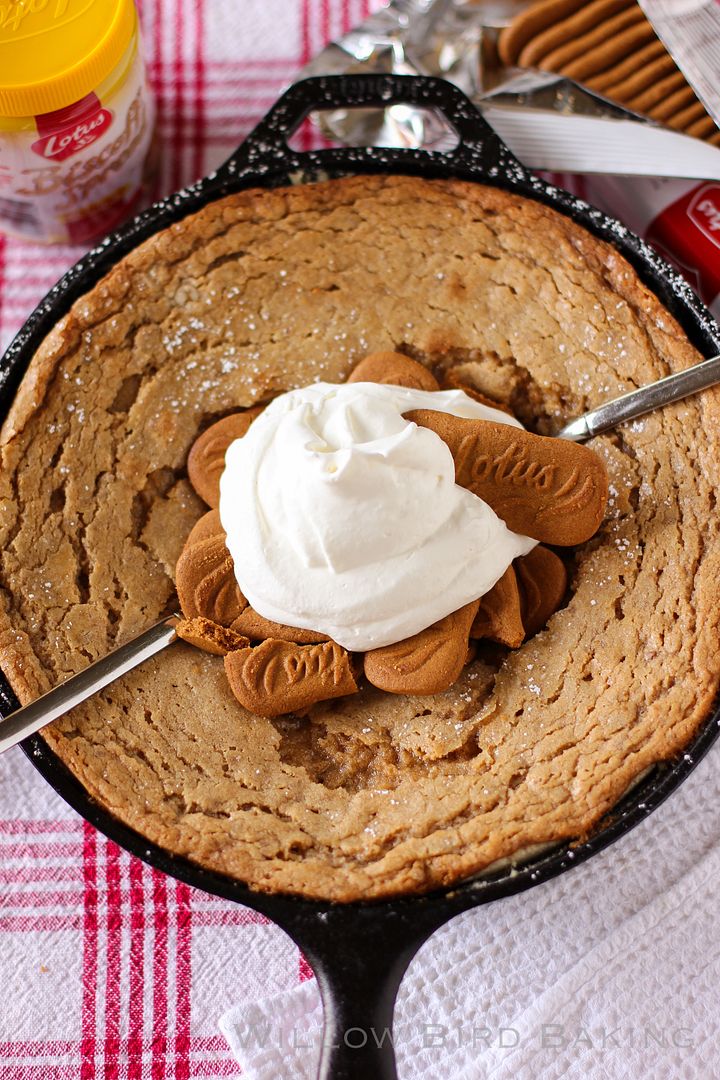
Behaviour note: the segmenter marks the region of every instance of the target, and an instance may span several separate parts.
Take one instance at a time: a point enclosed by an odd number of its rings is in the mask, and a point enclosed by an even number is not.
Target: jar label
[[[98,101],[93,111],[73,119],[71,123],[63,122],[61,118],[58,126],[48,131],[48,124],[41,128],[42,137],[31,144],[31,149],[44,160],[63,161],[86,148],[102,136],[112,124],[113,114],[111,110],[102,107]]]

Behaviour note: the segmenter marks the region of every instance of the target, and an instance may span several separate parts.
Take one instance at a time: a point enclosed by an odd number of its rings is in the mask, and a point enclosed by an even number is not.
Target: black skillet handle
[[[288,89],[237,150],[218,170],[215,178],[223,185],[252,178],[263,184],[276,175],[282,183],[296,170],[320,171],[325,167],[338,171],[412,171],[413,162],[421,162],[426,175],[429,160],[437,160],[439,171],[487,177],[508,169],[525,174],[524,169],[466,96],[454,85],[437,77],[358,74],[314,77],[301,81]],[[404,104],[438,111],[457,133],[459,141],[453,150],[440,152],[421,149],[393,149],[374,147],[345,147],[313,151],[297,151],[290,148],[289,139],[311,111],[353,108],[388,107],[394,104]]]
[[[322,998],[324,1014],[323,1042],[318,1080],[397,1080],[392,1029],[395,999],[403,976],[412,957],[434,930],[449,918],[446,906],[427,897],[377,904],[330,905],[320,914],[300,908],[268,911],[291,935],[304,951],[315,972]]]

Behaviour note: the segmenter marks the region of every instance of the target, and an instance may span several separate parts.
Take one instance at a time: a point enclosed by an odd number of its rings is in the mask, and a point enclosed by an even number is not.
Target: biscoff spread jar
[[[35,241],[82,244],[107,233],[138,206],[143,192],[154,121],[153,108],[140,47],[138,19],[133,0],[0,0],[0,231]]]

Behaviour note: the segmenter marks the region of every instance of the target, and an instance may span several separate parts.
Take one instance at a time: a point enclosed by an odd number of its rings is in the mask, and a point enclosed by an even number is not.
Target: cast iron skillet
[[[270,187],[320,176],[334,178],[347,173],[401,173],[430,177],[456,177],[488,183],[546,203],[617,247],[682,325],[692,342],[706,357],[720,352],[720,329],[684,281],[646,245],[617,222],[530,174],[512,155],[461,91],[439,79],[368,75],[313,78],[291,88],[219,171],[148,209],[71,268],[37,308],[6,353],[0,373],[0,415],[4,416],[33,354],[56,321],[122,257],[144,239],[223,195],[252,186]],[[394,1055],[388,1035],[396,992],[411,957],[433,931],[462,911],[522,891],[576,866],[634,827],[682,782],[717,737],[720,709],[716,707],[684,754],[675,761],[656,766],[589,838],[486,877],[423,897],[338,905],[254,892],[228,876],[204,870],[153,845],[98,806],[38,735],[22,744],[32,763],[67,802],[104,834],[141,859],[188,884],[258,910],[283,927],[304,951],[316,972],[326,1013],[320,1076],[326,1080],[371,1080],[396,1077]],[[383,106],[400,102],[436,109],[453,125],[461,141],[448,153],[370,148],[293,152],[286,141],[312,108]],[[6,682],[0,686],[0,707],[5,715],[18,705]]]

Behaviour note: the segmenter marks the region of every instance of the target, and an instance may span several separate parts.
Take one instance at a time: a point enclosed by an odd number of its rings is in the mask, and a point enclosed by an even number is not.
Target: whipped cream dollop
[[[514,559],[529,552],[537,541],[511,532],[486,502],[455,483],[454,458],[440,436],[403,418],[412,409],[432,409],[467,418],[488,420],[521,427],[514,417],[476,402],[460,390],[429,392],[388,385],[360,382],[342,385],[319,383],[278,396],[227,451],[220,483],[220,514],[239,587],[257,613],[276,622],[322,632],[349,650],[364,651],[406,639],[490,590]]]

